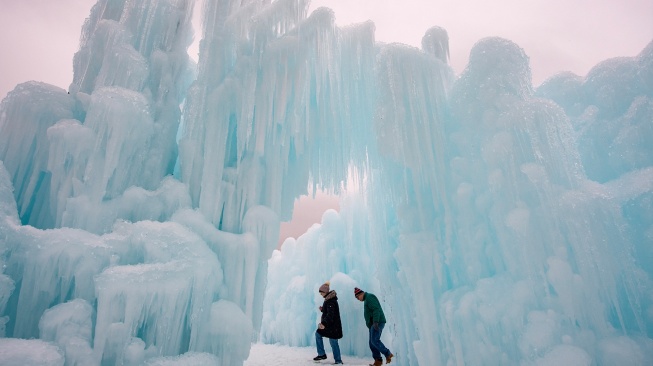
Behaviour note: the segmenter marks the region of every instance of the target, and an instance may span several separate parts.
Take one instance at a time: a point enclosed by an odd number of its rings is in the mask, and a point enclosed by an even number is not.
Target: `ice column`
[[[47,134],[48,129],[60,120],[73,118],[75,100],[62,89],[39,82],[28,82],[19,85],[2,101],[0,119],[0,161],[3,161],[13,184],[19,214],[23,223],[46,227],[54,227],[49,198],[52,173],[48,168],[48,160],[49,146]]]
[[[91,201],[109,200],[117,197],[132,185],[151,190],[159,186],[164,176],[172,173],[177,153],[175,138],[181,118],[180,106],[192,77],[191,63],[186,50],[192,39],[192,27],[190,21],[194,2],[187,0],[168,0],[164,1],[101,1],[96,4],[84,28],[80,50],[75,57],[75,73],[71,91],[79,99],[84,126],[90,129],[95,140],[94,147],[89,153],[87,166],[82,176],[73,176],[84,184],[75,195],[87,195]],[[66,225],[74,225],[76,217],[67,217]]]

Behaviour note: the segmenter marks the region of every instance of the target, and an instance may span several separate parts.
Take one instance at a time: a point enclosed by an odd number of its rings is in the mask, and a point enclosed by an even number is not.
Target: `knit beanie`
[[[326,282],[320,286],[319,291],[319,292],[328,293],[330,292],[330,284],[328,280],[327,282]]]
[[[355,287],[354,291],[354,295],[357,296],[361,293],[362,293],[364,292],[360,289],[356,287]]]

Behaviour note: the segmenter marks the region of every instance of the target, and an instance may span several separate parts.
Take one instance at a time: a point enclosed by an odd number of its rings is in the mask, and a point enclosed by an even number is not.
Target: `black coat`
[[[322,306],[322,310],[321,323],[326,327],[323,329],[318,329],[317,332],[324,337],[335,339],[341,339],[343,336],[339,307],[335,290],[328,293]]]

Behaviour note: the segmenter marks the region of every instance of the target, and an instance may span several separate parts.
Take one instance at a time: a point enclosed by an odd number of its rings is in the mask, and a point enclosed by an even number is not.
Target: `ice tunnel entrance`
[[[314,195],[310,194],[300,196],[294,203],[292,216],[289,221],[282,221],[280,225],[280,234],[277,249],[280,249],[284,241],[289,238],[297,239],[315,224],[321,223],[324,212],[330,209],[339,211],[339,204],[340,198],[335,195],[327,193],[319,188]]]

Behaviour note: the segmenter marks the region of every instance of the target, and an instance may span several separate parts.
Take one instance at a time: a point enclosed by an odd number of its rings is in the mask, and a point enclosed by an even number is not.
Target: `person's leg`
[[[385,324],[380,322],[379,327],[379,331],[375,330],[373,326],[370,329],[370,344],[376,348],[378,352],[388,357],[391,353],[389,349],[383,344],[380,338]],[[380,354],[379,357],[380,359]]]
[[[374,333],[376,332],[373,327],[370,327],[369,332],[369,346],[372,352],[372,355],[375,360],[382,360],[381,354],[379,350],[374,342]]]
[[[322,334],[321,336],[316,330],[315,334],[316,338],[316,344],[318,356],[321,356],[326,355],[326,354],[324,347]]]
[[[330,344],[333,352],[334,361],[337,363],[341,363],[342,362],[341,355],[339,347],[339,344],[337,339],[329,339]]]

